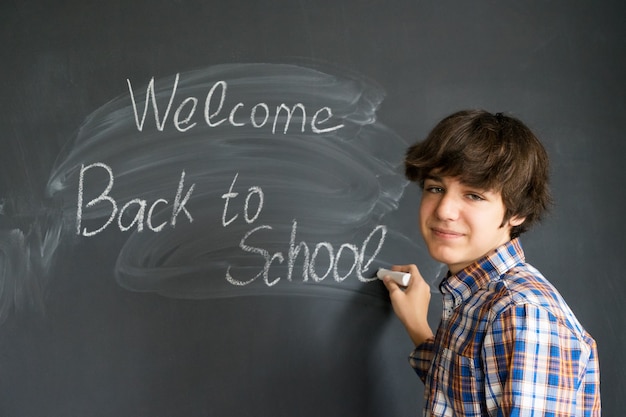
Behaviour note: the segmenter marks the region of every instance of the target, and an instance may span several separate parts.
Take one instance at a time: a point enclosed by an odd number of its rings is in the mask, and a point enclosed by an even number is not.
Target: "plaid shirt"
[[[436,337],[417,347],[410,356],[410,363],[425,384],[425,416],[528,416],[581,417],[600,416],[599,370],[596,344],[589,334],[585,331],[556,289],[533,267],[525,263],[523,251],[519,240],[515,239],[497,249],[495,253],[476,262],[457,274],[446,278],[440,286],[443,297],[444,310]]]

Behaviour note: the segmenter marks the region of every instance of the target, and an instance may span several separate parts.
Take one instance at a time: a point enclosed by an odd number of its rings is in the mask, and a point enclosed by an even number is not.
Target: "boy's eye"
[[[481,196],[477,194],[476,194],[471,193],[466,196],[471,200],[476,201],[481,201],[485,199]]]
[[[424,188],[429,192],[432,193],[441,193],[445,190],[441,187],[437,186],[428,186]]]

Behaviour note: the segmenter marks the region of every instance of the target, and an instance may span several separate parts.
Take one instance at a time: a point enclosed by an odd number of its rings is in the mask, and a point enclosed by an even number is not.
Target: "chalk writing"
[[[385,226],[381,225],[376,226],[365,239],[360,247],[351,243],[342,243],[336,253],[334,245],[328,242],[318,242],[312,249],[306,241],[296,242],[298,224],[295,218],[292,223],[288,249],[285,253],[279,251],[272,253],[265,249],[248,244],[248,240],[254,235],[263,231],[272,231],[273,227],[269,225],[257,226],[245,233],[239,243],[239,248],[246,253],[261,256],[264,262],[263,268],[253,277],[244,281],[233,277],[229,265],[225,277],[229,283],[238,286],[245,286],[263,276],[263,282],[268,286],[273,286],[281,280],[280,276],[270,277],[270,269],[275,261],[279,264],[287,263],[287,281],[293,281],[295,261],[302,254],[302,281],[321,282],[331,275],[336,282],[341,282],[354,272],[360,281],[367,282],[376,278],[367,278],[363,275],[382,248],[387,231]],[[143,232],[145,224],[149,230],[158,233],[169,223],[172,228],[176,226],[176,218],[183,212],[191,224],[193,218],[187,206],[195,187],[195,183],[189,186],[184,196],[185,186],[185,170],[181,172],[178,188],[173,201],[170,221],[153,225],[153,216],[156,206],[170,204],[166,198],[159,198],[150,204],[145,199],[135,198],[131,199],[118,210],[118,202],[110,195],[114,185],[113,169],[105,163],[97,162],[86,166],[82,164],[79,176],[76,222],[76,233],[86,237],[94,236],[103,231],[116,219],[120,231],[125,232],[133,228],[138,232]],[[248,190],[243,206],[243,219],[248,224],[254,224],[263,211],[264,193],[260,186],[251,186]],[[108,178],[106,188],[95,198],[84,204],[84,188],[86,172],[93,169],[103,169]],[[110,216],[99,228],[92,230],[82,227],[82,215],[84,210],[101,203],[110,206]],[[222,217],[222,227],[228,227],[239,218],[239,213],[235,213],[227,219],[230,200],[236,200],[240,194],[234,190],[239,173],[234,176],[227,193],[223,194],[224,206]],[[343,258],[350,257],[348,272],[341,274],[338,267]],[[378,239],[371,254],[367,251],[376,236]],[[256,209],[251,210],[250,201],[256,198]],[[323,264],[327,268],[320,274],[318,270]],[[122,219],[131,218],[126,224]]]
[[[253,277],[244,281],[232,277],[230,265],[226,272],[226,280],[230,283],[237,286],[244,286],[253,282],[262,276],[264,283],[268,286],[272,286],[280,281],[282,277],[270,277],[270,268],[275,261],[282,265],[286,260],[288,266],[286,278],[289,282],[293,280],[294,265],[301,251],[303,256],[302,279],[306,283],[310,278],[315,282],[320,282],[327,278],[331,273],[335,281],[342,282],[354,271],[361,282],[369,282],[376,278],[365,278],[363,275],[380,251],[384,242],[387,231],[385,226],[381,225],[376,226],[366,238],[360,248],[353,244],[347,243],[342,244],[336,254],[334,246],[328,242],[320,242],[315,245],[312,254],[309,246],[304,240],[296,244],[297,222],[294,218],[292,225],[289,246],[286,255],[282,252],[271,253],[265,249],[249,245],[247,242],[250,237],[258,232],[274,230],[271,225],[260,225],[246,233],[239,243],[240,249],[247,253],[259,255],[264,259],[264,267]],[[245,221],[249,224],[254,223],[262,211],[263,197],[263,191],[259,186],[250,187],[243,210]],[[237,219],[238,213],[226,221],[226,213],[228,208],[229,200],[238,196],[238,193],[233,191],[239,173],[236,173],[228,192],[221,197],[225,199],[222,221],[223,227],[227,227]],[[345,251],[352,252],[352,261],[347,273],[341,274],[337,268]],[[252,195],[260,196],[256,212],[252,218],[248,216],[249,200]],[[327,259],[323,260],[327,267],[326,271],[321,275],[318,274],[318,257],[323,256],[321,252],[325,252]],[[378,241],[372,253],[367,253],[370,241],[378,234]]]
[[[294,115],[297,111],[301,118],[300,131],[305,132],[307,124],[307,110],[304,104],[296,103],[290,107],[284,103],[280,103],[276,108],[273,115],[268,104],[261,102],[252,105],[248,113],[244,113],[246,105],[242,102],[238,102],[228,112],[223,112],[228,85],[226,81],[221,80],[214,83],[207,93],[204,105],[203,119],[207,126],[216,127],[226,123],[233,127],[241,127],[249,124],[255,128],[263,128],[271,120],[271,131],[274,135],[280,123],[284,123],[283,134],[287,134]],[[155,92],[155,80],[153,76],[147,86],[143,111],[140,119],[137,104],[130,79],[127,80],[137,131],[143,131],[150,103],[152,104],[156,128],[161,132],[165,129],[166,123],[173,104],[179,82],[180,74],[176,74],[165,112],[161,119]],[[199,101],[197,97],[190,96],[183,99],[175,111],[173,119],[174,127],[181,132],[185,132],[195,127],[197,123],[194,119]],[[308,124],[312,133],[323,134],[335,131],[345,127],[341,123],[331,126],[324,125],[333,118],[333,113],[331,107],[325,106],[315,110]]]
[[[397,169],[407,143],[378,120],[375,114],[385,94],[378,86],[353,74],[335,75],[295,65],[253,64],[226,64],[146,80],[146,85],[126,77],[121,82],[123,93],[94,111],[81,125],[74,140],[54,166],[46,188],[50,201],[64,213],[63,232],[90,240],[89,245],[99,245],[98,236],[120,240],[121,247],[107,246],[105,250],[116,250],[115,279],[125,289],[181,298],[197,299],[271,293],[330,294],[338,289],[360,292],[376,266],[419,252],[393,218],[407,183]]]
[[[245,201],[244,212],[245,221],[249,224],[254,222],[258,217],[263,207],[264,195],[262,189],[259,187],[254,186],[249,188]],[[230,199],[235,198],[240,194],[232,191],[239,174],[237,172],[232,182],[228,193],[222,195],[222,198],[225,199],[224,208],[222,218],[222,225],[225,227],[237,219],[238,215],[237,213],[228,220],[226,218]],[[256,212],[251,218],[249,214],[249,204],[251,197],[257,195],[258,201]]]
[[[116,200],[110,194],[114,184],[114,178],[112,168],[103,163],[97,162],[87,166],[83,164],[80,169],[78,191],[76,219],[76,233],[88,237],[96,235],[106,229],[113,221],[117,217],[118,228],[122,231],[127,231],[134,227],[139,232],[143,231],[144,220],[149,229],[155,232],[160,232],[166,225],[166,221],[154,227],[152,220],[153,213],[156,207],[163,204],[168,205],[169,201],[163,198],[156,199],[150,206],[146,215],[146,209],[149,203],[144,199],[135,198],[128,201],[119,211]],[[105,170],[108,176],[108,182],[104,191],[97,197],[83,205],[85,173],[93,168],[100,168]],[[183,198],[185,172],[182,170],[177,191],[172,206],[172,213],[169,223],[174,228],[178,217],[181,212],[185,214],[190,223],[194,220],[186,207],[196,184],[191,185]],[[94,206],[100,203],[110,204],[110,216],[100,228],[90,231],[85,228],[81,230],[83,210]],[[131,212],[136,206],[136,212],[129,224],[123,224],[124,214]]]

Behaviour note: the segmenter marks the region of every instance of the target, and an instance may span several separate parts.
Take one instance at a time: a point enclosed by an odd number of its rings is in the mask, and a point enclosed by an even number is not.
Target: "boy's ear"
[[[512,216],[509,220],[509,225],[512,227],[518,226],[522,224],[526,219],[526,217],[514,216]]]

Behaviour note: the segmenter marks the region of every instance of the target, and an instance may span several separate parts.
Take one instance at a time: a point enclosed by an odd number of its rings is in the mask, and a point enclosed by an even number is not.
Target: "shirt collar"
[[[525,256],[519,238],[516,238],[497,248],[495,251],[476,261],[454,275],[448,274],[440,284],[440,291],[445,295],[451,295],[454,300],[454,308],[467,300],[480,289],[484,287],[491,281],[499,280],[501,276],[516,265],[525,262]]]

